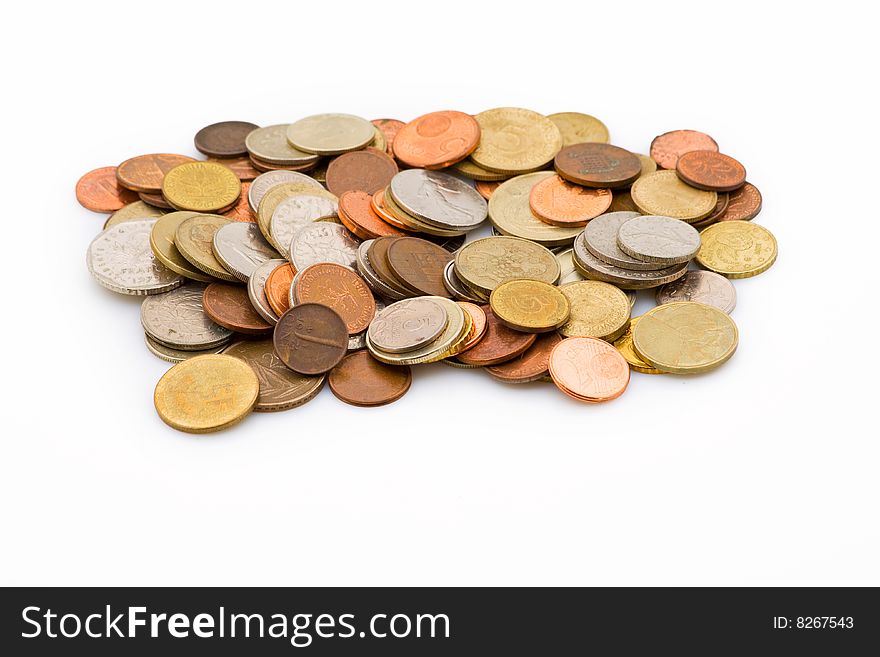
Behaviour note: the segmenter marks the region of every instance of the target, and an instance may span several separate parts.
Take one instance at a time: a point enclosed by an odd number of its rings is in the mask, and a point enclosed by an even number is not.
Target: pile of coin
[[[681,374],[710,371],[733,356],[739,331],[730,317],[737,300],[731,280],[757,275],[774,264],[778,246],[769,230],[751,222],[763,206],[760,191],[746,180],[746,169],[705,133],[680,129],[655,137],[646,156],[610,144],[608,127],[594,117],[574,111],[545,115],[521,108],[495,108],[473,115],[455,111],[431,112],[406,123],[393,119],[368,120],[348,114],[322,114],[266,127],[238,120],[209,125],[195,133],[194,146],[206,159],[167,153],[142,155],[86,173],[76,185],[77,200],[89,210],[112,213],[87,250],[88,269],[99,284],[119,294],[142,295],[141,322],[148,350],[174,365],[158,382],[153,400],[160,417],[173,428],[198,433],[228,428],[252,411],[280,411],[304,404],[327,384],[338,399],[362,407],[397,401],[412,386],[412,366],[437,362],[463,369],[481,369],[503,383],[551,381],[570,398],[591,403],[613,400],[626,390],[631,372]],[[653,289],[657,305],[640,317],[630,316],[638,290]]]

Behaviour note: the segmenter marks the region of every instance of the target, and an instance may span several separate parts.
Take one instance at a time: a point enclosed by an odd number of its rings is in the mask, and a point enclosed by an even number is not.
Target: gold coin
[[[220,430],[236,424],[251,412],[258,398],[259,384],[257,376],[248,364],[236,357],[224,355],[202,355],[181,362],[166,372],[157,384],[154,395],[154,404],[161,419],[170,426],[181,431],[193,433],[205,433]]]
[[[204,273],[222,280],[235,283],[241,283],[238,279],[226,270],[214,255],[213,246],[214,235],[220,227],[234,222],[224,217],[210,214],[197,214],[183,220],[177,227],[174,237],[174,244],[182,256],[191,264]]]
[[[375,139],[376,127],[368,121],[360,117],[348,114],[328,113],[305,117],[288,126],[286,134],[288,143],[299,150],[320,155],[334,155],[363,148]]]
[[[603,122],[593,116],[577,112],[562,112],[546,116],[557,126],[561,134],[564,147],[580,143],[593,142],[608,143],[610,139],[609,131]]]
[[[228,167],[214,162],[200,161],[185,163],[174,167],[165,174],[162,184],[162,194],[166,201],[176,209],[200,212],[210,212],[219,211],[234,204],[241,194],[241,180]]]
[[[663,372],[682,374],[706,372],[726,362],[735,352],[738,342],[738,330],[732,319],[719,308],[695,302],[675,302],[653,308],[642,316],[633,331],[633,346],[637,355],[651,366]]]
[[[490,297],[490,306],[497,319],[503,324],[515,330],[530,333],[542,333],[554,330],[567,322],[570,312],[569,300],[557,287],[540,281],[522,279],[505,282],[493,290]]]
[[[474,117],[480,126],[481,132],[479,145],[471,155],[473,162],[486,169],[503,173],[524,173],[537,170],[550,163],[562,147],[562,135],[554,123],[545,116],[527,109],[506,107],[491,109],[478,114]]]
[[[487,298],[496,287],[507,281],[525,279],[542,281],[549,284],[556,284],[560,274],[560,266],[553,253],[544,247],[524,239],[505,236],[493,236],[472,241],[466,244],[455,253],[454,272],[461,282],[470,290]]]
[[[103,227],[104,230],[112,226],[125,221],[161,217],[169,211],[148,204],[142,201],[136,201],[126,205],[109,216]]]
[[[632,370],[643,373],[650,374],[662,374],[663,372],[650,366],[637,355],[633,347],[632,333],[635,326],[642,317],[635,317],[630,319],[630,322],[626,330],[613,344],[621,354],[630,366]]]
[[[175,245],[175,235],[178,228],[183,221],[200,214],[195,212],[180,211],[170,213],[160,217],[153,226],[150,236],[150,246],[157,259],[169,269],[178,274],[197,281],[211,282],[215,279],[194,266],[185,258],[181,254]]]
[[[464,176],[477,181],[493,182],[506,180],[511,177],[511,174],[494,172],[488,170],[478,165],[469,158],[468,158],[454,164],[452,167]]]
[[[631,197],[640,212],[647,215],[667,216],[690,222],[696,221],[709,215],[714,209],[717,203],[717,192],[698,190],[680,180],[675,171],[663,170],[639,177],[631,188]]]
[[[631,308],[629,299],[623,291],[611,284],[599,281],[586,280],[563,285],[559,289],[568,298],[571,308],[569,321],[560,328],[560,333],[567,337],[596,337],[612,342],[622,335],[628,326]]]
[[[256,212],[258,228],[269,243],[277,250],[282,253],[271,234],[271,219],[277,206],[286,198],[300,194],[306,194],[328,198],[332,200],[337,200],[336,196],[325,190],[317,187],[311,183],[302,182],[276,184],[267,191],[260,201]],[[289,245],[285,245],[283,251],[286,252]]]
[[[493,193],[488,204],[488,213],[491,222],[500,233],[529,240],[547,246],[559,246],[570,245],[576,236],[583,231],[583,227],[561,227],[548,224],[535,217],[530,207],[529,196],[533,186],[549,177],[557,175],[553,172],[536,172],[515,177],[501,184]]]
[[[708,269],[732,279],[746,278],[758,275],[770,268],[777,258],[778,246],[775,238],[771,232],[762,226],[748,221],[736,221],[719,222],[700,232],[701,246],[696,256],[697,262]]]

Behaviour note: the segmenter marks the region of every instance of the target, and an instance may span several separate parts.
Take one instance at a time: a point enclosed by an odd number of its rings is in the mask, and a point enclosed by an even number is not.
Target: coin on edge
[[[266,292],[266,286],[269,276],[281,266],[290,266],[285,260],[278,259],[274,259],[264,263],[257,268],[249,278],[247,286],[248,296],[252,305],[259,315],[266,321],[273,326],[277,323],[279,316],[269,302]]]

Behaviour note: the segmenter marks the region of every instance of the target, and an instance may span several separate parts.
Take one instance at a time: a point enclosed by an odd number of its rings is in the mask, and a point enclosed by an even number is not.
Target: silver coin
[[[471,230],[477,227],[487,218],[488,208],[486,200],[469,184],[453,176],[442,172],[419,169],[408,169],[397,174],[392,178],[389,188],[394,200],[402,209],[428,224],[441,228],[455,230]]]
[[[479,296],[468,288],[455,273],[454,264],[454,259],[448,263],[444,269],[444,286],[457,300],[467,301],[479,304],[487,303],[487,299]]]
[[[637,217],[625,222],[621,225],[617,235],[617,243],[622,251],[633,257],[644,261],[666,266],[687,262],[695,256],[701,245],[700,233],[687,223],[676,218],[654,215],[647,215]]]
[[[656,300],[658,305],[681,301],[691,301],[713,306],[728,314],[732,312],[736,304],[736,292],[734,286],[729,279],[711,271],[697,270],[688,271],[686,275],[675,281],[664,285],[656,291]]]
[[[671,266],[663,269],[648,271],[640,271],[621,268],[604,262],[600,260],[587,250],[583,233],[575,239],[573,252],[575,265],[587,279],[609,282],[623,289],[644,289],[656,287],[675,280],[685,275],[688,269],[687,263]]]
[[[592,219],[584,229],[584,236],[586,248],[597,258],[609,264],[623,268],[644,271],[657,269],[662,267],[633,257],[621,250],[617,243],[617,237],[621,225],[634,218],[641,216],[639,212],[619,211],[604,214]]]
[[[560,275],[558,285],[585,280],[583,276],[575,266],[573,259],[573,249],[569,248],[554,254],[560,266]]]
[[[240,280],[246,283],[256,268],[268,260],[276,259],[280,256],[266,241],[256,224],[248,222],[235,222],[223,226],[214,234],[213,243],[214,255],[223,266],[227,270]]]
[[[219,353],[225,349],[228,341],[209,349],[188,351],[172,348],[162,344],[152,339],[149,335],[145,334],[145,342],[149,351],[161,359],[174,364],[195,356],[213,354]]]
[[[270,222],[270,233],[284,256],[289,257],[288,253],[282,252],[290,246],[293,235],[301,228],[320,219],[337,215],[338,203],[335,199],[303,193],[291,196],[280,202],[273,212]]]
[[[256,213],[259,207],[259,203],[268,191],[274,186],[285,183],[301,183],[313,185],[318,189],[324,190],[324,187],[316,180],[310,176],[299,172],[284,170],[273,170],[261,174],[252,181],[248,190],[248,202],[250,209]]]
[[[202,300],[206,285],[193,282],[165,294],[149,297],[141,304],[141,321],[144,331],[149,337],[165,346],[185,351],[209,349],[228,342],[233,332],[216,324],[204,312]]]
[[[406,298],[405,295],[387,285],[377,274],[370,263],[368,253],[370,246],[374,240],[366,240],[359,245],[356,255],[356,266],[357,270],[374,293],[385,298],[396,301]]]
[[[286,130],[286,137],[291,146],[301,150],[322,155],[334,155],[362,148],[370,143],[375,137],[375,126],[364,118],[348,114],[329,113],[309,116],[290,124]]]
[[[277,323],[279,319],[271,307],[265,293],[265,287],[268,277],[277,267],[287,264],[287,261],[282,259],[273,259],[263,263],[253,272],[248,280],[247,288],[250,301],[256,311],[264,320],[273,325]]]
[[[287,139],[288,124],[281,124],[259,128],[248,134],[245,140],[246,148],[253,157],[269,163],[281,165],[300,165],[305,166],[312,163],[316,163],[319,159],[315,154],[302,151],[292,146]]]
[[[368,337],[371,343],[381,350],[390,353],[403,353],[412,351],[432,341],[441,335],[447,325],[448,319],[446,308],[426,296],[394,302],[375,317],[367,330]]]
[[[150,246],[150,235],[157,218],[132,221],[127,221],[114,225],[100,233],[89,245],[86,258],[88,270],[99,284],[116,293],[140,296],[160,294],[171,290],[183,284],[185,279],[168,269],[157,260]]]
[[[300,272],[312,265],[320,263],[336,263],[356,270],[358,242],[344,226],[329,222],[315,222],[298,229],[289,242],[290,246],[288,259],[296,270]]]

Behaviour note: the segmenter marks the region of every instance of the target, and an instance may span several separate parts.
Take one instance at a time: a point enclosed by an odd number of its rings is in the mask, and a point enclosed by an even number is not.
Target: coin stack
[[[266,127],[238,120],[209,125],[195,133],[195,148],[205,159],[175,154],[144,154],[85,174],[76,185],[77,200],[89,210],[112,213],[88,249],[87,264],[97,282],[115,293],[144,296],[140,319],[149,351],[174,365],[157,383],[153,401],[162,420],[179,430],[198,433],[228,428],[253,411],[279,411],[299,406],[317,395],[327,382],[334,395],[351,405],[374,406],[397,401],[412,385],[411,366],[437,362],[463,369],[481,369],[504,384],[551,381],[570,398],[591,403],[613,400],[626,390],[631,372],[683,374],[712,370],[734,355],[739,335],[730,315],[737,301],[731,279],[755,276],[773,265],[778,247],[770,231],[751,222],[761,209],[761,195],[737,160],[720,152],[716,141],[704,133],[682,129],[658,135],[645,156],[610,144],[608,128],[597,118],[574,111],[545,116],[522,108],[495,108],[473,115],[451,110],[428,113],[407,123],[392,119],[367,120],[348,114],[322,114]],[[654,289],[657,306],[640,317],[630,317],[637,290]]]

